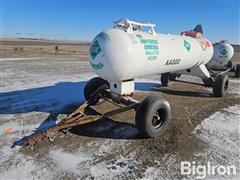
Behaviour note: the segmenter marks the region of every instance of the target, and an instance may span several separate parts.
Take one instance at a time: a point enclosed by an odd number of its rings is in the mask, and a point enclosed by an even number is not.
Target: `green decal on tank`
[[[188,53],[191,49],[191,46],[185,39],[184,42],[184,47],[187,49]]]
[[[160,48],[156,45],[144,45],[144,49],[147,50],[158,50]]]
[[[219,54],[220,52],[220,56],[224,57],[227,56],[228,52],[224,47],[220,50]]]
[[[157,40],[151,39],[140,39],[140,42],[143,44],[159,44]]]
[[[97,70],[103,68],[104,66],[102,63],[94,64],[91,62],[90,61],[91,66],[95,69]]]
[[[158,47],[159,43],[158,40],[154,39],[149,39],[139,38],[140,42],[143,46],[145,53],[147,61],[148,60],[156,60],[158,59],[159,51],[159,45]]]
[[[90,50],[90,55],[92,59],[93,61],[97,55],[101,52],[101,49],[99,45],[98,41],[96,41],[91,45]]]
[[[110,40],[110,36],[105,32],[102,32],[96,37],[99,38],[107,42],[111,41]]]
[[[98,39],[100,39],[106,42],[110,42],[110,37],[106,32],[102,32],[100,33],[95,37],[93,41],[94,41]]]
[[[159,51],[145,51],[145,55],[159,55]]]

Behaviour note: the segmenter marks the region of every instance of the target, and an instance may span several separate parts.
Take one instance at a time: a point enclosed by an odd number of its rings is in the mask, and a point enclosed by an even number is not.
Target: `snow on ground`
[[[197,156],[211,162],[212,164],[217,165],[223,165],[225,166],[230,165],[234,165],[237,169],[237,175],[229,177],[230,176],[210,176],[206,179],[213,179],[211,178],[220,179],[240,179],[240,160],[239,162],[240,156],[240,104],[239,104],[225,108],[206,119],[199,125],[195,128],[194,133],[197,137],[207,143],[208,147],[204,150],[206,151],[196,155]],[[234,97],[240,97],[240,80],[230,80],[230,86],[227,92]]]
[[[239,123],[240,117],[240,105],[237,105],[226,108],[221,111],[214,114],[208,118],[204,120],[201,124],[197,126],[194,132],[197,137],[201,139],[208,144],[208,148],[203,152],[201,154],[197,154],[197,156],[205,159],[209,161],[215,165],[233,165],[237,168],[239,174],[240,168],[240,161],[239,163],[240,155],[240,121]],[[222,178],[220,176],[213,178]],[[226,178],[230,178],[227,175]],[[231,178],[236,178],[235,176]],[[237,175],[240,177],[240,174]]]
[[[51,151],[50,150],[49,156],[57,166],[57,171],[62,172],[60,171],[72,172],[72,173],[77,175],[82,176],[84,175],[84,171],[88,171],[87,167],[86,169],[86,164],[93,158],[87,152],[79,151],[73,153],[67,152],[61,149],[56,149]]]
[[[135,170],[137,167],[138,162],[132,157],[125,157],[119,156],[117,160],[112,164],[107,164],[104,162],[100,163],[90,167],[90,171],[93,177],[97,178],[98,179],[113,179],[120,176],[121,177],[128,176],[126,175],[130,174],[134,175],[135,171]]]
[[[49,173],[49,168],[45,167],[44,164],[40,165],[38,165],[36,161],[32,157],[23,155],[23,154],[16,152],[16,155],[14,156],[14,160],[10,160],[12,161],[12,164],[4,163],[9,166],[7,168],[3,167],[2,166],[1,175],[1,179],[4,180],[21,179],[25,180],[36,179],[53,179],[52,175],[53,174]]]
[[[53,86],[57,83],[79,82],[79,80],[87,80],[92,77],[97,75],[92,72],[88,62],[86,61],[82,61],[79,64],[79,60],[65,60],[54,58],[56,59],[46,59],[36,58],[38,59],[26,58],[28,59],[16,60],[4,60],[0,59],[1,65],[1,83],[0,92],[9,92],[21,90],[27,90],[39,87]],[[70,66],[67,69],[66,66]]]
[[[0,61],[10,61],[23,60],[38,60],[43,58],[40,57],[36,57],[32,58],[1,58]]]
[[[36,161],[31,157],[26,155],[19,152],[20,147],[18,146],[14,148],[11,148],[13,142],[17,140],[20,137],[31,134],[34,129],[39,126],[39,122],[38,124],[25,124],[25,125],[20,122],[13,120],[8,121],[10,122],[1,123],[1,149],[0,153],[1,165],[1,179],[5,180],[12,179],[37,179],[42,178],[47,179],[52,176],[49,174],[48,176],[48,168],[44,167],[44,164],[40,165],[38,165]],[[9,127],[13,128],[13,132],[12,133],[8,133],[6,132],[6,128],[10,128]],[[25,117],[37,115],[33,113],[29,113],[29,115],[25,114],[21,117],[27,118]]]
[[[213,165],[220,165],[224,166],[233,165],[237,168],[237,174],[232,176],[223,176],[219,175],[215,176],[207,175],[206,179],[212,180],[213,179],[233,179],[235,180],[240,179],[240,125],[240,104],[236,104],[238,105],[231,106],[213,114],[213,115],[208,118],[204,119],[201,124],[196,127],[193,133],[196,137],[202,140],[207,144],[207,148],[200,154],[196,154],[196,159],[199,159],[199,165],[205,165],[209,161]],[[153,167],[149,167],[145,173],[145,179],[165,179],[162,176],[163,173],[160,168]],[[230,85],[228,93],[234,97],[240,97],[240,80],[230,80]],[[187,176],[184,178],[190,179],[194,179],[197,177],[193,175],[191,176]],[[174,160],[171,160],[167,163],[170,168],[173,164]],[[187,79],[189,77],[184,77],[183,79]],[[209,92],[213,90],[209,88]]]
[[[147,168],[144,174],[143,180],[158,180],[173,179],[175,178],[170,178],[171,176],[169,178],[169,174],[174,174],[179,170],[179,167],[177,165],[178,163],[176,159],[177,159],[175,155],[173,154],[165,154],[162,158],[162,162],[156,161],[155,162],[156,165],[152,167],[151,166]],[[165,163],[162,163],[163,162]]]
[[[11,149],[12,143],[22,137],[26,136],[36,131],[48,128],[54,124],[54,121],[47,121],[47,123],[42,123],[42,120],[47,119],[53,112],[60,110],[65,106],[71,104],[78,104],[85,100],[82,95],[82,89],[85,85],[86,81],[87,80],[95,75],[91,72],[79,73],[80,69],[88,69],[88,62],[82,62],[80,65],[79,61],[49,60],[37,61],[42,58],[30,58],[26,59],[5,59],[1,59],[1,78],[0,101],[0,115],[1,149],[0,153],[1,161],[1,179],[40,179],[53,179],[51,171],[44,163],[37,162],[23,153],[19,152],[19,145]],[[77,73],[67,73],[64,70],[64,65],[68,65],[72,67],[72,71]],[[7,133],[7,128],[12,128],[13,132]],[[62,72],[57,73],[56,68],[62,70]],[[19,67],[16,65],[15,60],[17,60]],[[35,70],[35,66],[41,68]]]
[[[5,137],[2,143],[3,145],[1,148],[1,179],[16,179],[17,176],[20,179],[59,179],[67,173],[71,173],[75,177],[82,177],[90,175],[97,178],[106,178],[110,179],[115,176],[123,173],[127,173],[134,168],[133,159],[128,160],[120,156],[112,166],[111,164],[107,165],[105,161],[98,163],[92,164],[96,159],[115,152],[121,147],[127,144],[127,140],[118,140],[117,144],[116,141],[108,139],[104,140],[100,140],[97,142],[91,142],[86,144],[84,148],[80,146],[77,151],[71,152],[66,151],[62,149],[56,148],[51,149],[48,154],[44,157],[37,163],[35,159],[20,152],[18,146],[12,149],[10,147],[13,141],[22,136],[21,132],[15,132],[9,135],[3,134],[1,135]],[[24,130],[25,134],[27,134],[38,125],[24,126],[14,124],[14,129],[20,130]],[[6,127],[6,123],[2,128]],[[87,150],[83,149],[85,148],[90,148]],[[97,151],[93,151],[97,149]],[[51,160],[49,163],[49,159]]]
[[[43,69],[39,72],[24,70],[17,67],[11,68],[14,63],[12,60],[6,60],[10,68],[4,69],[1,75],[5,81],[1,85],[0,95],[1,99],[0,106],[1,149],[0,153],[1,161],[1,179],[34,179],[53,179],[61,177],[64,173],[68,172],[72,173],[74,177],[89,175],[96,178],[111,179],[119,175],[135,173],[137,165],[141,163],[136,161],[133,153],[127,157],[117,156],[116,160],[110,163],[104,160],[92,163],[98,158],[114,153],[120,148],[126,146],[129,142],[128,140],[100,139],[96,141],[88,143],[84,146],[92,148],[87,149],[80,147],[76,152],[69,152],[63,149],[51,149],[41,161],[37,162],[31,157],[19,152],[19,145],[11,149],[12,143],[20,137],[31,134],[33,130],[43,129],[54,124],[45,124],[40,121],[47,118],[53,113],[60,110],[67,105],[72,104],[79,104],[84,101],[82,90],[86,83],[86,80],[94,76],[94,73],[88,71],[80,72],[88,67],[88,62],[82,62],[80,67],[78,62],[73,62],[65,61],[48,63],[40,62],[35,59],[36,66],[50,66],[47,71]],[[239,166],[239,132],[240,106],[236,105],[225,109],[204,120],[194,131],[197,137],[203,140],[208,144],[208,148],[201,154],[195,155],[214,161],[218,157],[222,156],[219,163],[232,163]],[[141,90],[147,90],[159,84],[159,76],[153,76],[146,79],[138,79],[136,85],[136,89]],[[144,179],[157,179],[162,177],[161,164],[157,163],[157,167],[149,167],[145,173]],[[68,63],[73,69],[70,74],[67,72],[56,74],[54,65],[60,63]],[[240,81],[231,79],[232,85],[229,92],[235,96],[239,95],[239,85]],[[169,165],[169,173],[171,173],[171,166],[174,166],[175,156],[167,156],[165,166]],[[120,134],[123,130],[117,129],[112,133]],[[10,127],[14,130],[8,134],[6,129]],[[130,128],[128,136],[135,132]],[[52,160],[46,164],[45,158]],[[89,149],[97,150],[95,153]],[[64,72],[64,66],[60,69]],[[97,130],[101,131],[101,126]]]
[[[61,149],[52,149],[47,156],[53,161],[51,166],[56,168],[50,169],[42,162],[37,162],[32,158],[20,152],[19,149],[22,141],[17,141],[20,137],[26,136],[54,125],[54,120],[49,122],[49,116],[59,110],[70,104],[80,104],[84,101],[83,90],[87,80],[95,76],[93,72],[88,71],[80,72],[88,68],[88,62],[70,61],[49,61],[45,62],[39,61],[39,57],[33,61],[29,58],[24,62],[24,66],[29,66],[33,63],[41,68],[37,73],[30,68],[24,67],[16,67],[13,60],[20,62],[19,59],[7,59],[3,63],[4,67],[1,78],[7,81],[1,82],[0,99],[1,97],[0,110],[1,149],[0,153],[1,161],[1,179],[15,179],[16,177],[20,179],[32,179],[36,178],[47,179],[53,179],[63,172],[69,172],[76,176],[92,173],[94,176],[101,177],[104,171],[107,178],[111,174],[120,174],[125,170],[118,161],[116,167],[110,168],[103,162],[92,166],[91,163],[96,157],[100,157],[107,154],[114,153],[119,147],[124,146],[127,142],[123,140],[116,141],[107,139],[85,145],[99,150],[96,152],[90,152],[80,148],[77,152],[68,152]],[[64,65],[72,66],[73,69],[71,73],[66,72],[57,74],[55,68],[58,64],[63,64],[63,67],[57,67],[64,71]],[[126,136],[130,136],[137,131],[129,127],[123,127]],[[115,129],[113,133],[117,136],[121,135],[122,129]],[[15,140],[17,143],[14,148],[10,148]],[[105,127],[100,126],[95,130],[100,131]],[[13,132],[8,133],[6,129],[11,128]],[[41,120],[47,119],[46,123]],[[84,169],[89,169],[88,171],[84,172]],[[47,70],[46,71],[46,66],[50,66]]]
[[[229,90],[228,88],[228,93],[235,96],[236,97],[240,97],[240,81],[238,80],[231,79],[230,81]]]

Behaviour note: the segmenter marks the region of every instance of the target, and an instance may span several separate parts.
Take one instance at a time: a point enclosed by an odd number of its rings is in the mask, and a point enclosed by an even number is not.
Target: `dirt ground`
[[[36,40],[24,39],[20,39],[12,40],[7,39],[3,40],[0,40],[0,51],[1,49],[0,57],[3,58],[14,58],[21,57],[19,58],[36,57],[42,57],[61,58],[80,58],[83,60],[87,60],[87,54],[90,43],[77,42],[73,41],[58,41]],[[57,55],[55,51],[55,46],[58,46],[59,49]]]
[[[146,77],[136,80],[136,90],[135,98],[141,100],[148,96],[153,94],[165,97],[170,102],[172,110],[172,118],[166,130],[162,135],[155,138],[145,139],[140,136],[134,124],[135,111],[123,113],[101,121],[72,128],[68,134],[59,133],[53,142],[45,140],[35,145],[33,150],[29,148],[20,148],[21,138],[29,134],[34,130],[48,128],[52,122],[65,116],[71,112],[83,102],[83,89],[88,79],[95,76],[86,60],[88,45],[64,44],[58,45],[62,50],[58,56],[51,52],[55,44],[21,44],[24,48],[24,55],[12,50],[13,44],[1,44],[1,58],[24,58],[22,59],[6,59],[1,61],[1,99],[0,106],[1,118],[0,122],[1,130],[1,173],[2,179],[9,179],[18,177],[24,179],[138,179],[196,179],[195,175],[183,176],[180,172],[180,161],[195,161],[201,164],[205,164],[209,161],[216,164],[225,165],[234,164],[239,172],[239,153],[240,141],[239,137],[240,97],[239,92],[240,80],[231,77],[229,91],[224,98],[216,98],[212,96],[212,89],[181,81],[190,81],[200,83],[199,79],[192,77],[184,77],[176,82],[172,82],[169,87],[162,87],[159,83],[159,76]],[[103,113],[114,108],[110,103],[106,102],[94,108]],[[239,62],[239,51],[233,58],[234,62]],[[8,127],[14,128],[12,133],[5,132]],[[222,176],[208,176],[215,179],[226,178]],[[237,176],[232,176],[231,179],[237,179]],[[15,143],[16,147],[9,149]],[[224,129],[218,132],[219,127]],[[207,124],[207,128],[203,125]]]

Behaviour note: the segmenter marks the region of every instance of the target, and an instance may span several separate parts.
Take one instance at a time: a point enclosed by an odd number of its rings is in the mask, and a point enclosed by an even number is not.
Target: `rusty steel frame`
[[[224,70],[220,71],[213,70],[212,68],[207,67],[208,71],[213,74],[211,74],[212,77],[216,77],[217,75],[224,74],[232,70],[234,68],[228,68]]]
[[[139,102],[133,99],[132,97],[128,96],[121,96],[111,93],[109,89],[103,89],[99,88],[91,97],[90,99],[92,98],[99,93],[105,94],[104,95],[104,99],[113,104],[119,107],[120,108],[105,113],[103,114],[93,115],[89,115],[85,114],[86,109],[87,109],[91,106],[89,102],[90,101],[86,101],[66,118],[61,120],[57,125],[44,131],[26,138],[24,145],[33,147],[31,146],[35,145],[38,142],[45,138],[51,139],[57,132],[71,128],[75,126],[77,126],[104,119],[117,114],[128,111],[132,109],[136,109],[138,107],[139,103]],[[120,104],[126,105],[124,106],[120,106]]]

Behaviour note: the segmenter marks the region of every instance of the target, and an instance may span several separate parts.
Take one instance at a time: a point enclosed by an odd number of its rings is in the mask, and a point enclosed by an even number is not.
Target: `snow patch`
[[[84,152],[80,151],[72,153],[73,152],[67,152],[62,149],[56,149],[58,150],[54,150],[50,151],[49,156],[57,166],[58,167],[57,171],[64,171],[71,172],[74,174],[79,175],[83,175],[84,170],[87,171],[87,165],[86,165],[88,161],[92,160],[91,156],[88,154]]]
[[[0,61],[9,61],[22,60],[33,60],[44,59],[40,57],[33,57],[31,58],[0,58]]]
[[[115,162],[109,163],[107,164],[105,161],[94,165],[90,167],[91,176],[97,179],[111,179],[118,178],[120,177],[124,179],[125,178],[130,174],[134,174],[135,169],[137,168],[136,164],[137,164],[136,160],[134,160],[132,156],[132,158],[120,156],[119,157]]]
[[[24,180],[39,179],[50,179],[52,178],[51,173],[47,172],[50,171],[45,167],[42,165],[40,165],[36,164],[35,160],[32,158],[28,156],[23,155],[20,153],[19,153],[15,155],[14,159],[11,160],[11,162],[5,162],[5,164],[0,166],[2,170],[4,166],[4,171],[1,171],[1,179],[20,179]]]
[[[206,160],[211,162],[211,164],[218,165],[222,165],[226,166],[228,165],[232,165],[236,166],[239,176],[240,164],[239,160],[240,156],[239,151],[240,153],[240,121],[239,123],[240,115],[240,104],[226,108],[219,112],[217,112],[205,120],[199,125],[195,128],[194,133],[197,137],[207,143],[208,146],[206,150],[200,154],[196,154],[196,156],[200,157]],[[218,178],[217,176],[213,178]],[[231,178],[230,176],[226,178]],[[237,177],[232,177],[235,178]]]
[[[232,153],[238,154],[239,153],[240,141],[240,131],[239,127],[240,111],[240,105],[236,105],[222,110],[226,112],[217,112],[208,118],[204,120],[201,124],[197,126],[194,132],[197,133],[197,136],[206,142],[207,142],[212,146],[216,147],[227,152]]]
[[[144,178],[142,178],[143,180],[154,179],[154,180],[156,179],[161,180],[166,179],[162,176],[161,175],[162,173],[160,169],[153,167],[148,167],[144,174]]]
[[[239,80],[235,80],[231,79],[229,84],[228,93],[232,94],[238,97],[240,97],[240,81]]]
[[[38,124],[29,124],[25,125],[19,123],[21,122],[12,121],[4,123],[0,126],[0,130],[1,136],[3,135],[12,136],[16,135],[13,133],[24,132],[24,135],[29,135],[25,132],[32,132],[32,130],[33,130],[40,125],[40,123]],[[12,128],[13,130],[13,132],[7,134],[6,129],[8,128]]]

